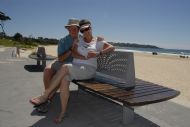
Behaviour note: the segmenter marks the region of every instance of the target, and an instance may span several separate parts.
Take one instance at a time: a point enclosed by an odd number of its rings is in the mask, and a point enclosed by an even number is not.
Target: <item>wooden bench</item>
[[[74,80],[73,82],[79,86],[79,88],[93,94],[100,96],[104,98],[115,102],[115,101],[123,105],[123,124],[127,124],[134,120],[134,107],[137,106],[141,106],[154,103],[165,101],[173,98],[179,95],[180,93],[179,91],[156,84],[138,79],[135,78],[135,74],[134,59],[133,53],[129,52],[121,51],[114,51],[114,52],[101,56],[98,59],[98,65],[97,74],[96,78],[90,80],[86,80],[80,81]]]
[[[47,55],[44,47],[38,47],[37,52],[34,54],[30,54],[29,57],[30,58],[37,60],[37,64],[38,66],[42,65],[44,68],[46,65],[46,61],[48,60],[52,60],[57,58],[55,56]],[[43,64],[40,64],[41,63]]]

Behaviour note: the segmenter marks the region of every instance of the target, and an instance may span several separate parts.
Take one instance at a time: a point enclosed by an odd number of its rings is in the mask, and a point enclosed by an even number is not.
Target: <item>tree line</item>
[[[7,34],[4,38],[9,39],[15,41],[19,42],[18,43],[30,45],[48,45],[57,44],[58,42],[58,40],[53,38],[46,38],[40,37],[36,38],[29,36],[30,37],[25,37],[20,33],[16,32],[18,33],[16,33],[12,36],[8,36]]]

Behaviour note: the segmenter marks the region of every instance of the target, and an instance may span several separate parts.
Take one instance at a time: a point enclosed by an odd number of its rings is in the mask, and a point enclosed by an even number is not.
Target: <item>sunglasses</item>
[[[82,33],[85,33],[83,32],[87,31],[91,29],[91,27],[86,28],[79,31]]]

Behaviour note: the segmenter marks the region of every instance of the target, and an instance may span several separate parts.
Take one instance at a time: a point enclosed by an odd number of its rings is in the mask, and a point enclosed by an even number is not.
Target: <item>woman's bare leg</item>
[[[64,117],[66,112],[68,101],[70,93],[69,90],[69,86],[70,82],[64,79],[63,79],[60,86],[60,92],[61,106],[61,111],[58,116],[59,117],[56,117],[55,121],[56,123],[60,123]]]

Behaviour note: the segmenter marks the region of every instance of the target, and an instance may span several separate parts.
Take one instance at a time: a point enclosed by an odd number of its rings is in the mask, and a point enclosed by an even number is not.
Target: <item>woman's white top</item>
[[[89,50],[90,51],[94,51],[99,52],[103,49],[103,44],[104,46],[105,41],[97,41],[97,39],[93,39],[90,43],[85,42],[83,39],[84,38],[79,38],[78,47],[77,49],[78,53],[86,57],[87,58]],[[78,64],[88,65],[93,67],[97,68],[97,57],[93,57],[95,58],[90,58],[86,60],[79,59],[75,58],[73,59],[73,63]]]

